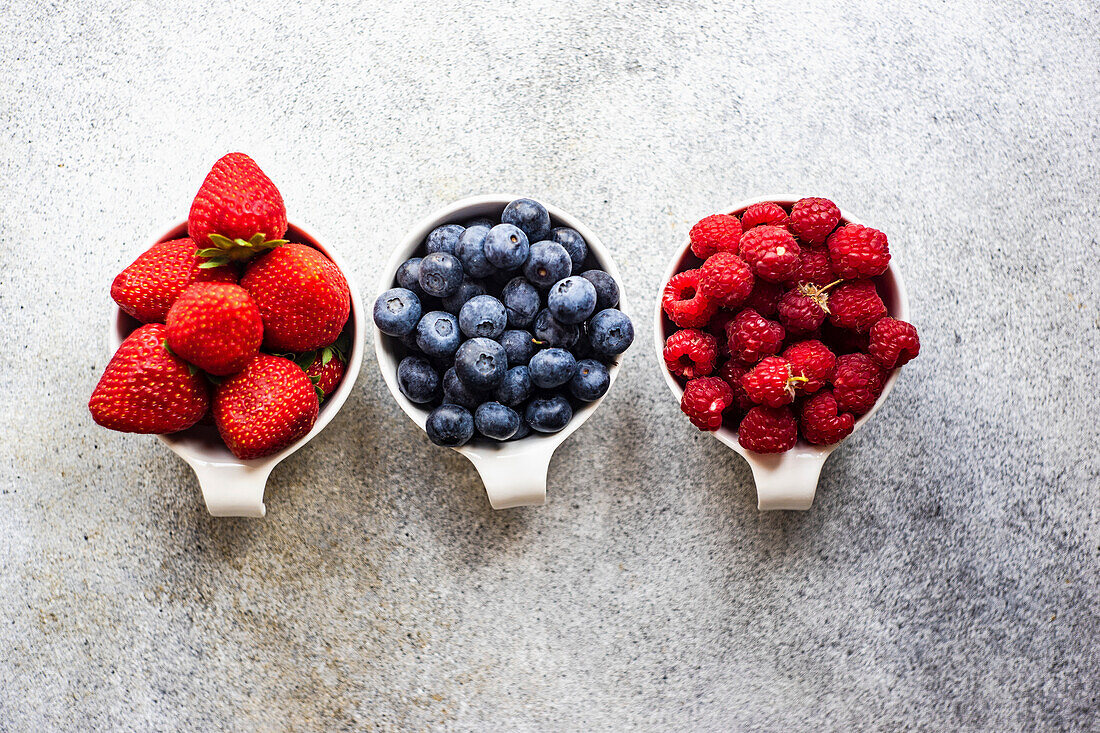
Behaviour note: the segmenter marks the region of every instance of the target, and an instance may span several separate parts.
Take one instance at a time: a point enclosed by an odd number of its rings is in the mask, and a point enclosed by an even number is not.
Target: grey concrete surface
[[[1100,701],[1100,459],[1097,452],[1100,216],[1100,12],[1094,2],[874,2],[424,3],[337,5],[13,1],[0,9],[0,314],[4,327],[0,396],[0,731],[51,730],[1097,730]],[[208,166],[229,150],[250,152],[283,190],[292,219],[319,230],[351,263],[363,289],[373,288],[387,254],[414,220],[458,196],[498,190],[526,191],[582,216],[617,254],[640,333],[612,395],[552,461],[547,507],[491,512],[473,468],[459,455],[434,449],[391,400],[369,355],[352,399],[319,439],[274,471],[265,521],[209,519],[190,471],[153,438],[108,433],[91,423],[85,402],[108,358],[104,341],[111,279],[153,235],[183,217]],[[748,466],[681,417],[659,376],[647,323],[667,255],[696,219],[739,199],[777,190],[829,196],[887,233],[909,285],[924,348],[877,417],[828,461],[811,512],[758,514]]]

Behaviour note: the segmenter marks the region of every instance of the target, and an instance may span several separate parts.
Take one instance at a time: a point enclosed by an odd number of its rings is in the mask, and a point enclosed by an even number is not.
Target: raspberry
[[[885,234],[877,230],[860,225],[848,224],[831,234],[826,242],[833,268],[838,277],[845,279],[852,279],[874,277],[886,271],[890,258],[887,238]]]
[[[793,448],[797,440],[797,420],[789,407],[774,408],[763,406],[757,406],[752,408],[741,422],[738,431],[739,444],[746,449],[759,453],[780,453]]]
[[[680,328],[703,328],[717,310],[717,305],[698,291],[700,271],[696,269],[675,274],[666,284],[662,298],[662,306],[665,313]]]
[[[807,442],[818,445],[828,445],[836,443],[849,435],[854,429],[854,416],[849,413],[840,413],[837,401],[832,392],[824,391],[811,397],[802,405],[800,419],[802,434]]]
[[[827,344],[836,355],[859,352],[865,353],[868,351],[869,341],[867,334],[860,334],[850,330],[838,327],[827,321],[823,325],[821,331],[821,340]]]
[[[673,334],[667,339],[663,353],[666,365],[672,373],[688,379],[692,379],[710,374],[714,368],[717,355],[717,342],[711,334],[694,329],[684,329]]]
[[[741,224],[736,217],[726,214],[716,214],[704,218],[693,226],[689,234],[691,251],[699,258],[705,260],[717,252],[730,252],[736,254],[738,250],[738,243],[742,234]]]
[[[812,245],[819,245],[824,244],[829,235],[837,226],[841,217],[839,209],[832,201],[822,198],[803,198],[796,202],[792,207],[790,215],[790,229],[803,241]]]
[[[871,327],[868,351],[870,355],[879,365],[887,370],[902,366],[914,358],[919,354],[920,344],[916,328],[909,323],[889,317],[883,317]]]
[[[756,311],[763,316],[772,316],[776,314],[778,303],[784,291],[783,287],[779,283],[774,283],[761,279],[757,279],[753,289],[745,303],[745,307]]]
[[[772,202],[764,202],[749,206],[742,215],[741,220],[743,231],[762,225],[780,226],[787,227],[789,219],[786,211],[779,205]]]
[[[792,285],[797,285],[803,283],[809,283],[824,287],[837,279],[832,269],[827,249],[816,247],[802,247],[799,262],[792,276],[788,281]]]
[[[734,396],[734,403],[742,410],[750,410],[755,404],[748,396],[741,383],[741,378],[749,371],[748,367],[734,360],[728,360],[721,368],[718,376],[729,384]]]
[[[857,280],[842,284],[833,291],[828,300],[828,306],[830,313],[830,322],[837,326],[865,334],[875,322],[887,315],[886,307],[878,294],[874,283],[869,280]]]
[[[758,404],[763,404],[773,407],[779,407],[793,402],[795,397],[795,385],[807,380],[803,377],[793,376],[790,363],[784,358],[772,356],[763,359],[741,378],[741,383],[749,399]]]
[[[820,327],[824,320],[828,309],[826,295],[814,286],[803,286],[784,293],[777,306],[779,320],[790,334],[803,334],[811,332]]]
[[[700,268],[699,290],[702,294],[722,307],[732,308],[741,304],[749,295],[753,289],[754,279],[751,269],[739,256],[728,252],[720,252],[709,257]]]
[[[792,374],[804,377],[808,380],[800,385],[801,390],[806,393],[814,393],[821,389],[834,375],[836,364],[836,357],[822,341],[814,339],[797,342],[787,347],[781,355],[790,362]]]
[[[740,243],[740,255],[759,277],[775,282],[783,282],[792,276],[799,262],[800,248],[788,230],[782,227],[766,225],[754,228],[743,234]]]
[[[833,381],[833,393],[839,409],[857,415],[865,414],[873,407],[884,386],[884,373],[876,363],[866,354],[854,353],[838,357]]]
[[[778,354],[785,335],[783,327],[778,323],[766,319],[754,310],[747,309],[742,311],[727,325],[726,330],[731,356],[747,364],[758,362],[762,357]]]
[[[719,310],[710,320],[705,328],[706,332],[715,337],[717,345],[717,352],[719,356],[728,357],[730,355],[728,338],[726,334],[726,327],[729,322],[733,320],[735,314],[727,310]]]
[[[733,402],[733,394],[729,384],[717,377],[703,377],[688,381],[681,402],[681,409],[699,430],[715,431],[722,425],[722,412]]]

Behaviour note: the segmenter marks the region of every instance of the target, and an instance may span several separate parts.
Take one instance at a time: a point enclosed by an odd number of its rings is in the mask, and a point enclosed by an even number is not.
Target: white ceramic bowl
[[[263,497],[268,476],[277,464],[306,444],[328,424],[341,408],[353,388],[361,366],[364,347],[364,311],[359,291],[346,264],[330,249],[324,246],[300,227],[290,223],[285,238],[315,247],[331,259],[346,277],[351,295],[351,345],[346,372],[336,390],[321,404],[317,420],[312,428],[306,435],[283,450],[261,459],[238,460],[224,444],[213,426],[200,424],[181,432],[157,437],[195,470],[208,511],[214,516],[263,517],[266,512]],[[140,323],[116,307],[111,317],[108,329],[108,343],[113,355],[121,343]],[[187,236],[186,221],[177,225],[155,241],[160,242]]]
[[[499,443],[475,439],[468,444],[454,449],[472,462],[482,478],[491,506],[496,509],[545,504],[548,466],[555,450],[594,413],[614,384],[621,362],[621,356],[616,364],[609,366],[610,384],[604,396],[577,409],[568,425],[556,434],[542,434],[535,432],[519,440]],[[378,287],[378,294],[396,286],[395,276],[399,265],[417,254],[429,233],[438,226],[484,216],[499,218],[508,203],[519,198],[538,198],[512,194],[490,194],[463,199],[438,210],[418,222],[406,235],[389,259]],[[374,327],[375,349],[383,377],[394,398],[407,415],[423,430],[429,411],[409,400],[399,390],[396,373],[403,347],[398,339],[386,335]],[[553,226],[566,226],[575,229],[586,241],[591,257],[616,280],[620,291],[619,309],[623,309],[626,299],[618,269],[604,246],[592,231],[580,221],[561,209],[542,202],[550,214]]]
[[[736,431],[724,425],[713,436],[746,459],[753,473],[758,495],[758,509],[763,510],[789,509],[806,510],[812,505],[822,466],[831,453],[844,442],[828,446],[815,446],[801,440],[793,449],[781,454],[762,454],[747,450],[739,444]],[[675,328],[663,313],[661,299],[665,285],[671,277],[682,269],[681,265],[689,252],[690,241],[685,241],[676,251],[661,281],[654,316],[654,344],[665,380],[679,405],[684,389],[665,365],[663,354],[665,341]],[[889,269],[879,278],[880,290],[891,317],[909,321],[909,305],[903,281],[895,260],[891,259]],[[789,206],[802,197],[790,194],[779,194],[742,201],[721,211],[739,213],[752,204],[771,201]],[[865,424],[884,402],[894,386],[900,370],[896,368],[888,377],[881,395],[871,410],[856,421],[853,433]],[[842,219],[849,223],[864,224],[861,220],[842,210]]]

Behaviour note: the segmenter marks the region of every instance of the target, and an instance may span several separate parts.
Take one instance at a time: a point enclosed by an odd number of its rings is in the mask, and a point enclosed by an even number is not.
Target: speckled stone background
[[[410,729],[1097,730],[1100,701],[1100,459],[1097,454],[1100,215],[1100,12],[1094,2],[924,2],[717,3],[364,3],[357,7],[208,3],[13,2],[0,9],[0,315],[4,329],[0,394],[0,730]],[[208,518],[191,471],[153,438],[108,433],[91,423],[85,402],[109,356],[105,344],[109,281],[151,238],[182,217],[212,161],[237,148],[253,155],[283,190],[292,219],[316,228],[350,263],[367,297],[389,252],[413,221],[459,196],[496,190],[526,191],[583,217],[617,254],[639,333],[617,385],[601,409],[556,455],[545,508],[492,512],[470,463],[432,446],[390,399],[369,353],[353,396],[325,433],[273,472],[265,521]],[[665,259],[696,219],[743,198],[778,190],[828,196],[886,232],[908,282],[924,348],[881,411],[828,462],[811,512],[758,514],[747,464],[684,420],[660,379],[648,324]]]

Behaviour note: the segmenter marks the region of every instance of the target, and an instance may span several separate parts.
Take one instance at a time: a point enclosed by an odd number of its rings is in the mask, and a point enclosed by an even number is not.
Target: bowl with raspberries
[[[760,510],[810,508],[824,461],[841,442],[870,418],[892,389],[901,367],[919,354],[919,336],[909,321],[908,301],[901,274],[891,257],[887,237],[823,198],[777,195],[741,202],[725,212],[708,216],[693,225],[688,239],[676,253],[663,280],[655,315],[655,343],[668,385],[692,424],[734,449],[748,461],[753,472]]]
[[[301,227],[287,222],[285,205],[276,186],[249,156],[233,152],[216,161],[192,202],[189,217],[159,237],[112,281],[111,295],[117,307],[111,315],[107,339],[114,354],[89,399],[89,409],[96,423],[121,432],[155,434],[195,470],[208,511],[215,516],[265,516],[265,483],[275,465],[308,442],[332,420],[350,394],[361,364],[364,339],[361,299],[338,256]]]
[[[634,340],[634,326],[624,312],[620,275],[606,248],[585,224],[561,209],[520,195],[485,195],[460,200],[422,219],[396,248],[385,270],[373,308],[376,353],[385,382],[400,406],[437,446],[452,448],[470,459],[482,478],[492,508],[499,509],[545,503],[548,464],[556,448],[598,408],[616,378],[622,356]]]

